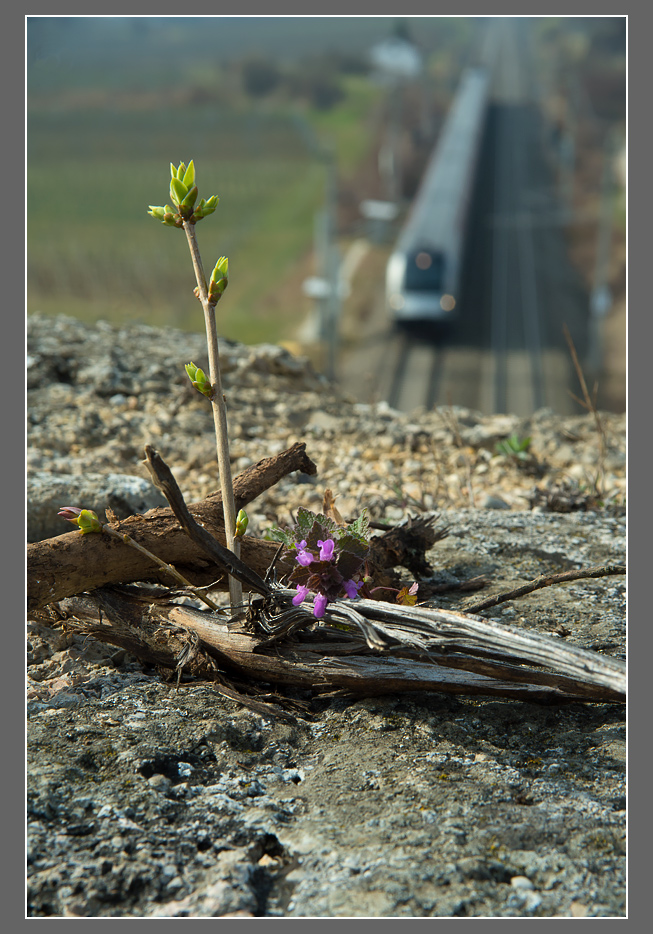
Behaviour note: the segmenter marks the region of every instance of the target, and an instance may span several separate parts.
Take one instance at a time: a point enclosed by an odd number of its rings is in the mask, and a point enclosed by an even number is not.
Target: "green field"
[[[221,254],[230,256],[230,287],[220,306],[221,333],[249,342],[278,339],[290,333],[306,301],[298,290],[296,307],[275,307],[274,295],[294,264],[312,250],[315,213],[324,202],[324,168],[307,152],[291,122],[281,116],[264,119],[252,114],[216,114],[214,108],[198,107],[166,111],[116,112],[77,111],[59,115],[32,113],[28,119],[27,311],[62,313],[88,320],[138,320],[148,323],[202,329],[201,309],[192,295],[194,280],[184,233],[163,227],[147,214],[148,205],[168,202],[169,163],[194,158],[202,197],[217,194],[221,201],[215,214],[198,224],[198,236],[207,272]]]

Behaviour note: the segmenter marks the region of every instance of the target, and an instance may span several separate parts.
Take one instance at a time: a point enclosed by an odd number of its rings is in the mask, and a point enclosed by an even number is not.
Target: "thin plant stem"
[[[195,232],[195,225],[183,220],[183,227],[187,237],[197,283],[198,295],[204,312],[209,360],[209,377],[213,390],[211,402],[215,428],[218,465],[221,485],[225,532],[227,548],[240,557],[240,541],[235,537],[236,521],[235,503],[229,453],[229,448],[226,403],[222,388],[217,334],[214,305],[209,302],[207,284]],[[242,584],[235,578],[229,575],[229,587],[232,612],[242,603]]]
[[[607,448],[607,443],[604,426],[596,406],[596,387],[594,399],[590,396],[572,337],[566,324],[563,324],[563,332],[571,354],[573,365],[582,390],[584,401],[579,399],[571,392],[572,397],[593,416],[596,425],[599,441],[599,455],[597,469],[597,475],[594,481],[594,491],[599,495],[603,495],[604,481],[604,465]]]

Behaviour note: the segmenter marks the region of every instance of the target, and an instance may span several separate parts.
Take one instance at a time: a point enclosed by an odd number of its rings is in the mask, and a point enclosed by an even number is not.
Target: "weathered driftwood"
[[[556,638],[441,609],[398,606],[369,600],[341,601],[331,604],[323,621],[317,622],[306,608],[290,606],[292,591],[277,590],[273,610],[264,620],[266,598],[253,605],[248,620],[226,621],[215,614],[185,606],[136,603],[127,596],[110,590],[61,602],[61,608],[69,618],[68,626],[129,650],[143,660],[175,671],[182,662],[193,676],[214,680],[218,672],[252,681],[307,687],[319,692],[343,691],[362,696],[411,691],[438,691],[463,694],[494,695],[542,703],[584,701],[624,703],[626,690],[625,663],[565,644]],[[292,634],[285,625],[285,616],[289,614],[299,623]],[[285,631],[281,639],[270,638],[270,630]],[[277,612],[283,604],[292,608]]]
[[[169,577],[146,558],[119,542],[100,534],[82,536],[77,530],[27,546],[27,606],[30,613],[64,598],[112,584],[147,581],[171,585]],[[227,589],[227,572],[230,568],[224,533],[221,493],[214,493],[205,500],[191,505],[187,510],[203,532],[203,541],[193,540],[171,508],[160,508],[111,524],[117,531],[126,533],[165,562],[171,564],[196,586],[215,585],[215,589]],[[439,539],[446,535],[446,530],[434,528],[435,515],[417,518],[372,540],[369,568],[377,586],[396,587],[396,577],[386,569],[401,565],[415,569],[425,565],[424,553]],[[316,467],[306,454],[304,443],[299,443],[275,457],[262,460],[234,479],[236,509],[242,508],[283,477],[296,470],[312,475],[316,474]],[[277,551],[276,543],[246,535],[242,540],[240,561],[252,572],[250,576],[264,577]],[[244,589],[261,592],[257,586],[243,577]],[[150,449],[149,462],[157,463],[157,453]],[[206,550],[209,536],[213,539],[213,550]]]

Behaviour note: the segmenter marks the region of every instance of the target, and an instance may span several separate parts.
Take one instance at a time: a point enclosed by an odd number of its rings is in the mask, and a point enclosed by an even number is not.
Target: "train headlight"
[[[443,311],[448,312],[452,311],[455,307],[456,303],[455,299],[452,295],[448,294],[443,294],[440,300],[440,304]]]

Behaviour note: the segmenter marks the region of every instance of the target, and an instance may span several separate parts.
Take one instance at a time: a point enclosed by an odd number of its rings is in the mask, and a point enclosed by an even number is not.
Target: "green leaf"
[[[186,196],[183,200],[181,204],[185,207],[193,208],[198,195],[198,190],[197,186],[191,187]]]
[[[297,542],[306,538],[309,550],[318,551],[317,540],[324,540],[329,537],[334,537],[333,533],[339,528],[334,521],[322,514],[316,514],[302,507],[299,507],[295,529]]]
[[[364,509],[360,516],[346,527],[346,534],[354,536],[367,546],[369,539],[369,519],[366,508]]]
[[[291,548],[294,543],[294,535],[287,531],[281,529],[278,527],[274,526],[267,530],[264,536],[266,540],[276,541],[284,544],[286,547]]]
[[[184,185],[189,189],[191,189],[195,182],[195,172],[194,163],[192,159],[188,165],[186,169],[182,180]]]
[[[102,525],[99,520],[97,514],[91,510],[82,509],[77,521],[80,530],[82,534],[94,533],[102,531]]]
[[[176,178],[171,179],[170,194],[173,203],[177,205],[181,204],[188,193],[186,186]]]

